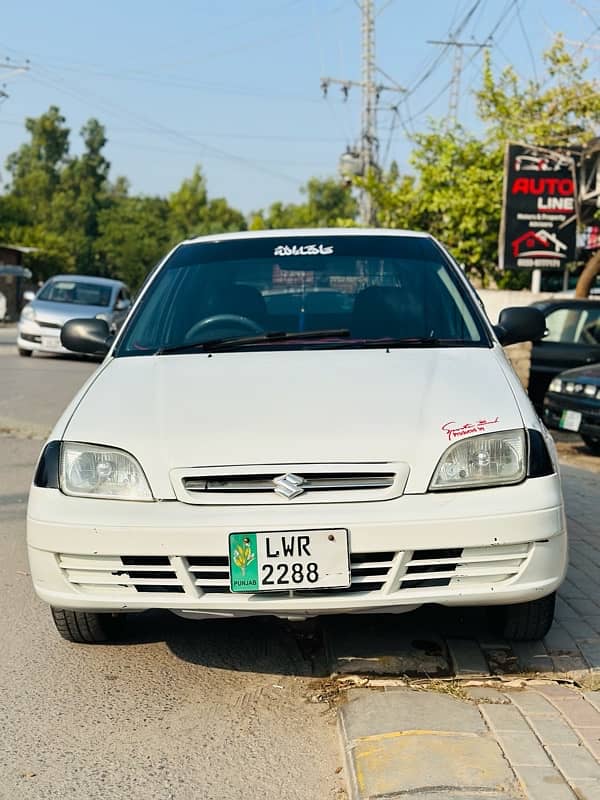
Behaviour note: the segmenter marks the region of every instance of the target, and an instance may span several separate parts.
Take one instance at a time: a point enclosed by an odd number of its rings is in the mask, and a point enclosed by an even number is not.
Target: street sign
[[[500,267],[504,269],[565,269],[568,263],[575,260],[576,246],[576,195],[575,160],[571,154],[553,150],[549,148],[508,143],[505,156],[503,208],[499,247],[500,255]]]

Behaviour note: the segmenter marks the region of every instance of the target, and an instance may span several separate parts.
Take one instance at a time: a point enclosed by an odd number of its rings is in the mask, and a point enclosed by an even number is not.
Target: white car
[[[123,613],[163,608],[189,618],[220,618],[268,614],[291,619],[338,613],[410,611],[427,602],[449,606],[490,606],[495,628],[511,639],[543,637],[552,623],[555,593],[567,566],[567,532],[554,446],[500,346],[541,336],[546,325],[540,311],[530,308],[505,309],[494,329],[458,265],[436,240],[427,234],[387,230],[325,229],[230,234],[192,239],[177,246],[151,274],[114,342],[103,319],[72,320],[61,331],[64,347],[107,356],[58,421],[37,465],[28,504],[28,550],[33,582],[38,595],[51,606],[58,630],[67,640],[93,643],[115,637]]]

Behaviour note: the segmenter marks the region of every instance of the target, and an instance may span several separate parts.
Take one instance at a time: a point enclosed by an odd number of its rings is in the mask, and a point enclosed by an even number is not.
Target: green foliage
[[[267,211],[256,212],[251,219],[250,228],[254,230],[264,229],[289,228],[334,227],[354,224],[357,213],[357,203],[349,188],[332,178],[326,179],[311,178],[301,191],[307,196],[306,202],[297,204],[285,204],[278,202],[271,205]]]
[[[357,185],[366,187],[374,199],[380,226],[399,228],[404,227],[427,230],[449,247],[455,257],[470,271],[478,273],[484,284],[494,278],[505,288],[521,288],[530,281],[529,272],[500,274],[497,268],[499,231],[501,216],[504,144],[510,140],[549,146],[580,145],[589,141],[600,122],[600,86],[598,80],[587,77],[588,65],[585,60],[578,60],[568,52],[562,38],[558,37],[545,55],[546,77],[542,85],[532,81],[523,83],[510,67],[495,78],[490,58],[486,58],[481,89],[476,93],[479,115],[485,125],[484,136],[475,137],[459,127],[453,130],[431,122],[428,131],[415,136],[411,162],[415,176],[400,175],[395,167],[386,175],[356,181]]]

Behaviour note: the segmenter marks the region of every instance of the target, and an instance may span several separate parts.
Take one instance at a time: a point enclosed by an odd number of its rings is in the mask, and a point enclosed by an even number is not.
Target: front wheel
[[[99,644],[114,641],[119,638],[123,628],[124,616],[107,613],[102,613],[75,611],[51,607],[52,616],[57,630],[64,639],[73,643],[86,644]]]
[[[518,641],[532,641],[542,639],[548,632],[552,625],[555,606],[556,592],[535,600],[518,604],[503,606],[496,606],[489,608],[491,626],[494,632],[509,640]]]
[[[600,456],[600,438],[582,435],[582,439],[587,447],[592,453],[592,454]]]

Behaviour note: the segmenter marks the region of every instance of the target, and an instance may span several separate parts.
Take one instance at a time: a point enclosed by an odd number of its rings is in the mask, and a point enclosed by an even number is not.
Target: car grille
[[[48,322],[39,320],[36,320],[37,324],[41,327],[56,329],[61,329],[63,326],[63,324],[59,323]]]
[[[400,589],[411,589],[430,588],[473,583],[495,583],[508,579],[520,571],[528,554],[529,545],[524,544],[490,547],[456,549],[422,550],[414,551],[411,558],[406,565],[406,570],[400,584]]]
[[[209,505],[265,505],[269,504],[377,501],[395,498],[403,493],[409,471],[408,465],[401,463],[373,464],[315,465],[276,465],[239,468],[196,468],[171,470],[171,478],[178,500],[187,503]]]
[[[345,594],[357,592],[380,593],[390,579],[395,564],[400,564],[399,573],[386,592],[407,592],[422,589],[496,583],[512,578],[522,569],[529,553],[530,544],[519,544],[493,547],[432,549],[409,552],[388,551],[350,554],[351,586],[345,589],[295,590],[293,596]],[[86,556],[58,554],[58,563],[68,581],[83,593],[133,595],[143,593],[158,595],[185,595],[189,599],[196,599],[205,594],[229,594],[229,560],[226,555],[200,556]]]

